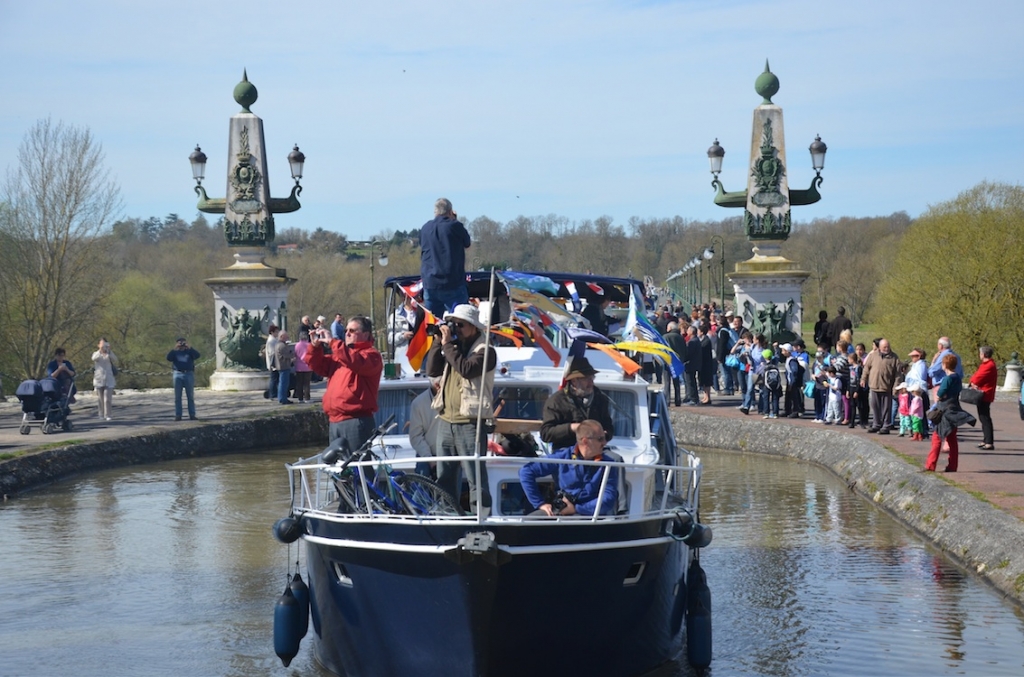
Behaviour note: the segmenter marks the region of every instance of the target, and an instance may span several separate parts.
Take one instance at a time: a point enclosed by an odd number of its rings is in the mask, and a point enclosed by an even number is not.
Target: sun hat
[[[444,312],[443,320],[453,319],[462,320],[471,324],[481,331],[485,331],[488,328],[482,324],[479,318],[479,313],[477,308],[470,304],[459,304],[450,312]]]
[[[785,343],[780,346],[780,349],[785,351],[788,352],[792,352],[793,348],[793,346],[789,343]]]

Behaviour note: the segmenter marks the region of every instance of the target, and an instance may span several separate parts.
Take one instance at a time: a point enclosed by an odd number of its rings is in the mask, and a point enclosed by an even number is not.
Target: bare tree
[[[0,234],[4,245],[0,250],[0,337],[26,374],[40,376],[55,346],[71,339],[88,344],[94,337],[84,338],[82,330],[90,327],[97,306],[107,291],[105,280],[107,239],[97,236],[108,227],[120,206],[119,191],[104,167],[102,150],[89,131],[41,119],[28,133],[19,148],[17,168],[9,169],[0,194],[5,207],[0,213]]]

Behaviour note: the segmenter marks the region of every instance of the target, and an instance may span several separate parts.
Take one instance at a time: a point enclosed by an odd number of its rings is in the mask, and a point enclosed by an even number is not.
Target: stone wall
[[[172,428],[138,436],[55,447],[27,453],[16,458],[0,462],[0,494],[10,496],[86,472],[180,458],[204,456],[286,447],[294,445],[323,443],[329,434],[326,416],[320,411],[308,410],[286,415],[266,416],[239,420],[224,424]]]
[[[920,468],[872,441],[827,428],[802,429],[755,420],[738,420],[686,412],[673,412],[672,417],[677,440],[688,449],[718,449],[789,457],[819,465],[831,471],[856,492],[931,542],[962,566],[978,574],[1016,604],[1024,606],[1024,522],[946,481],[942,474],[920,472]]]

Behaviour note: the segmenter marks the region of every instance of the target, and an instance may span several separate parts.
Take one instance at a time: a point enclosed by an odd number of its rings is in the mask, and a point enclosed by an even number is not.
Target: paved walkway
[[[72,431],[68,433],[60,432],[44,435],[38,426],[33,426],[29,435],[21,435],[19,431],[22,415],[20,401],[9,395],[6,402],[0,402],[0,455],[45,446],[50,447],[71,441],[91,441],[121,438],[148,433],[156,429],[222,423],[234,419],[257,416],[303,407],[319,407],[326,381],[311,387],[312,402],[308,404],[281,405],[274,400],[264,399],[261,392],[217,392],[199,388],[195,392],[197,421],[188,420],[186,409],[184,421],[174,421],[173,390],[169,388],[139,391],[118,390],[113,398],[111,422],[98,419],[97,399],[91,391],[78,394],[76,404],[72,406]]]
[[[1018,414],[1018,394],[999,392],[992,406],[995,450],[985,451],[978,448],[982,440],[981,426],[959,428],[958,432],[959,446],[958,473],[937,474],[955,485],[1023,520],[1024,516],[1024,423]],[[923,442],[914,442],[908,437],[902,439],[896,431],[886,435],[870,434],[860,427],[850,429],[846,427],[830,426],[840,431],[870,439],[897,453],[923,469],[930,447],[930,438]],[[740,396],[716,397],[713,392],[711,405],[696,407],[680,407],[679,411],[693,409],[703,414],[736,418],[745,417],[738,409]],[[803,419],[785,419],[763,420],[753,409],[746,418],[767,425],[791,426],[795,429],[825,425],[813,422],[813,405],[807,400],[808,412]],[[946,453],[940,455],[938,466],[940,470],[946,465]],[[965,404],[965,409],[976,416],[976,407]]]

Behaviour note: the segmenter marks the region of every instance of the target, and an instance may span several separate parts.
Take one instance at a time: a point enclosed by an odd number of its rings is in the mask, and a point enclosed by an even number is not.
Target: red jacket
[[[378,410],[378,388],[383,369],[383,358],[370,341],[354,343],[350,346],[336,339],[331,342],[331,355],[324,355],[320,346],[314,346],[305,356],[306,363],[317,373],[329,379],[322,405],[331,423],[372,415]]]
[[[980,364],[977,370],[970,379],[970,383],[980,390],[984,393],[983,402],[990,403],[994,401],[998,379],[996,363],[991,359],[985,359]]]

